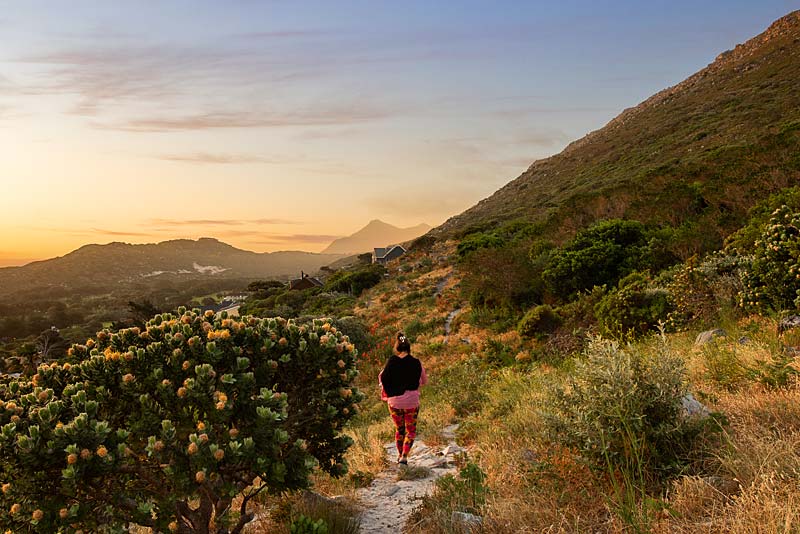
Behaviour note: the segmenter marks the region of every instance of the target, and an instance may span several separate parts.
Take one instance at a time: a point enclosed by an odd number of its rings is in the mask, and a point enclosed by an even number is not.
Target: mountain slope
[[[322,251],[323,254],[351,254],[367,252],[371,252],[373,248],[386,246],[390,244],[396,244],[411,240],[424,234],[430,230],[430,226],[423,224],[408,228],[399,228],[378,220],[373,220],[366,226],[350,236],[338,239],[332,242],[327,248]]]
[[[213,277],[222,278],[251,278],[296,275],[302,270],[312,272],[340,258],[340,255],[325,255],[302,252],[257,253],[238,249],[215,239],[204,238],[197,240],[174,240],[153,244],[133,245],[119,242],[102,245],[86,245],[62,257],[36,262],[20,267],[0,268],[0,297],[38,287],[58,286],[67,289],[83,287],[116,286],[127,283]]]
[[[800,10],[775,21],[767,31],[734,49],[720,54],[712,64],[675,86],[660,92],[635,107],[624,111],[604,127],[574,142],[559,154],[532,164],[523,174],[486,199],[431,232],[440,237],[459,235],[516,219],[540,221],[543,235],[561,241],[595,220],[623,216],[677,227],[683,225],[685,232],[702,234],[695,239],[717,242],[740,224],[748,208],[757,200],[781,188],[800,182],[800,31]]]

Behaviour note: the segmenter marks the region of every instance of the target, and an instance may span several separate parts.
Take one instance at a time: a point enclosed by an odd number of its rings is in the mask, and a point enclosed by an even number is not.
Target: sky
[[[375,218],[403,227],[425,223],[437,225],[475,204],[524,171],[533,161],[557,153],[572,141],[602,126],[619,113],[707,65],[721,52],[763,31],[772,21],[800,7],[800,0],[616,1],[387,1],[375,0],[81,1],[0,0],[0,267],[62,255],[87,243],[127,242],[142,243],[178,238],[214,237],[249,251],[321,250],[337,237],[351,234]]]

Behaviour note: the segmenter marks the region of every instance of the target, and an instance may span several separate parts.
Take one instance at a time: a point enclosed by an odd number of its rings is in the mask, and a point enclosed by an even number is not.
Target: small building
[[[372,263],[384,264],[401,256],[407,252],[405,248],[400,245],[391,245],[384,248],[375,248],[372,257]]]
[[[321,287],[325,285],[316,277],[312,277],[305,273],[301,271],[301,277],[297,279],[289,280],[289,290],[301,290],[310,289],[316,287]]]

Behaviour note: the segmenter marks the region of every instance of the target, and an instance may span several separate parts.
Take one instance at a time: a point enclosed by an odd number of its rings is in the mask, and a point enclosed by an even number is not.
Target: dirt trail
[[[428,476],[414,480],[397,480],[401,467],[393,463],[376,478],[370,486],[357,491],[357,499],[364,508],[361,518],[360,534],[396,534],[405,531],[405,525],[413,510],[417,506],[419,499],[433,491],[436,479],[447,474],[455,474],[457,470],[454,465],[455,455],[464,450],[454,443],[456,424],[446,428],[442,435],[450,443],[443,447],[431,447],[418,439],[414,446],[409,459],[409,467],[424,467],[429,469]],[[385,448],[390,461],[394,462],[396,451],[394,443],[386,443]]]

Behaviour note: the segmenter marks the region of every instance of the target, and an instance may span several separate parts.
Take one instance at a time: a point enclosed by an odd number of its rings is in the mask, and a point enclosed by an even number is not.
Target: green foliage
[[[527,312],[523,317],[518,324],[517,329],[520,335],[527,337],[535,337],[544,334],[550,333],[557,329],[564,321],[549,305],[539,305]]]
[[[430,250],[436,242],[436,238],[428,233],[413,240],[409,247],[410,250],[415,251],[421,251],[425,252]]]
[[[452,512],[456,511],[479,515],[483,512],[490,491],[486,483],[487,477],[485,472],[475,463],[467,461],[456,476],[446,475],[437,479],[433,493],[423,497],[420,506],[413,512],[411,520],[421,527],[437,527],[439,531],[455,532],[455,526],[452,521]]]
[[[354,271],[340,271],[332,275],[326,283],[325,288],[328,291],[334,291],[352,294],[357,297],[365,290],[377,285],[383,278],[386,271],[385,267],[379,264],[373,264],[368,266],[360,268]]]
[[[301,515],[293,521],[290,526],[290,534],[328,534],[328,525],[322,518],[315,521],[305,515]]]
[[[500,237],[495,233],[478,233],[467,236],[458,244],[457,251],[457,255],[460,260],[464,260],[472,253],[480,249],[494,249],[499,248],[506,244],[505,240]]]
[[[800,211],[800,186],[786,188],[772,195],[753,206],[749,212],[748,222],[740,229],[726,239],[726,248],[742,255],[750,254],[756,243],[760,238],[765,228],[773,216],[774,212],[783,206],[787,206],[796,213]]]
[[[369,329],[362,319],[356,316],[348,315],[331,320],[331,324],[340,330],[347,333],[350,343],[354,344],[360,353],[364,353],[372,347],[374,343],[373,336],[370,334]]]
[[[784,205],[773,212],[769,222],[756,242],[751,265],[744,275],[744,289],[741,294],[739,304],[746,309],[775,311],[800,308],[800,211],[794,211],[788,206]]]
[[[513,364],[515,360],[515,356],[512,351],[511,347],[493,338],[488,338],[484,348],[484,359],[486,364],[493,367],[503,367]]]
[[[586,351],[586,359],[577,363],[574,373],[564,382],[550,387],[543,417],[554,442],[578,449],[590,466],[602,471],[635,470],[647,478],[672,473],[682,465],[700,428],[697,422],[681,416],[681,400],[687,391],[683,361],[669,352],[665,340],[659,339],[653,354],[646,354],[634,346],[621,347],[618,343],[594,337]]]
[[[628,336],[638,336],[654,330],[659,323],[664,321],[672,307],[670,295],[666,290],[651,287],[651,283],[646,274],[635,272],[620,280],[616,288],[605,295],[598,303],[595,308],[595,313],[601,330],[604,334],[617,338],[624,338]]]
[[[706,325],[715,321],[722,311],[735,308],[741,289],[741,273],[749,264],[748,258],[744,258],[734,253],[721,251],[709,255],[699,261],[694,258],[659,274],[655,282],[668,291],[673,308],[668,314],[665,324],[670,331],[680,331],[692,324]]]
[[[203,532],[212,520],[219,525],[233,524],[231,532],[239,532],[251,516],[246,512],[247,502],[261,490],[276,492],[305,487],[314,465],[336,477],[347,471],[343,456],[352,440],[340,432],[363,395],[348,386],[354,378],[357,352],[346,336],[322,319],[302,324],[282,319],[230,318],[179,310],[177,314],[157,315],[142,328],[98,332],[96,340],[71,347],[69,356],[78,363],[42,365],[31,380],[13,380],[0,385],[0,481],[9,484],[0,496],[0,518],[0,527],[15,532],[62,532],[115,530],[130,522],[160,531]],[[240,517],[231,510],[232,499],[244,494],[243,512]]]
[[[286,287],[286,283],[276,280],[260,280],[249,283],[246,290],[252,292],[265,292],[271,289],[278,289]]]
[[[753,369],[756,380],[768,388],[772,389],[785,388],[794,384],[796,379],[800,373],[795,367],[795,357],[787,351],[783,350],[779,352],[773,353],[770,359],[766,361],[758,361]]]
[[[646,260],[648,241],[645,227],[641,222],[615,219],[600,222],[578,233],[571,241],[552,253],[544,270],[542,276],[551,293],[565,300],[569,300],[579,292],[590,289],[595,286],[614,285],[619,279],[640,267]]]
[[[471,357],[461,362],[448,367],[439,374],[434,393],[452,406],[455,413],[459,418],[478,411],[486,400],[485,384],[488,379],[488,370],[485,364],[476,357]]]
[[[494,309],[503,308],[517,310],[539,299],[541,295],[536,294],[534,281],[536,277],[536,272],[528,257],[527,247],[522,244],[510,244],[501,248],[491,249],[483,248],[471,253],[464,262],[462,268],[464,275],[461,284],[462,291],[474,308],[486,307]]]
[[[723,388],[732,391],[737,389],[741,386],[748,380],[750,373],[747,368],[741,360],[736,350],[736,346],[725,343],[713,342],[705,344],[702,349],[706,377]]]

